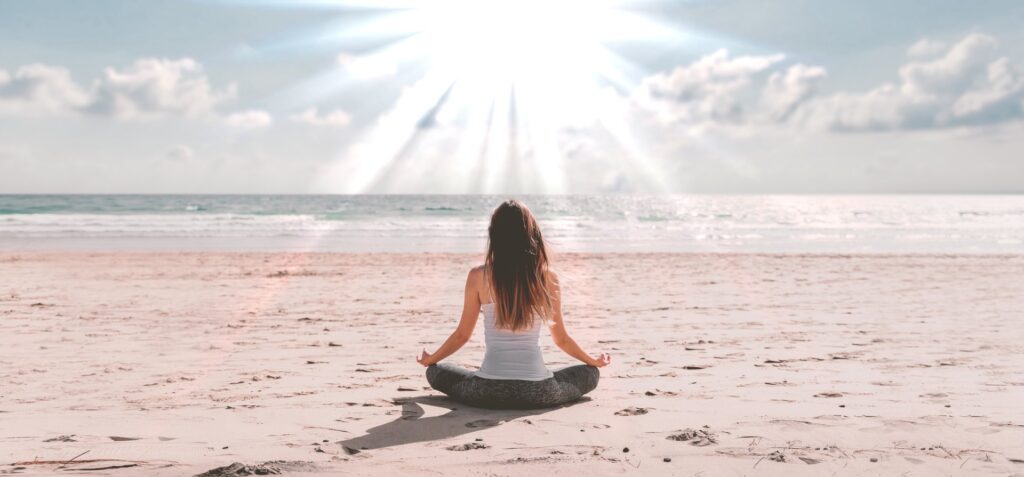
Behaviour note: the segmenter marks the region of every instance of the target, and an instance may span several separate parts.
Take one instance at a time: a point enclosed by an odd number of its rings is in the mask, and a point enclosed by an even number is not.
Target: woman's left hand
[[[425,348],[420,352],[422,353],[416,358],[416,361],[425,367],[427,367],[435,363],[431,360],[432,356],[431,354],[427,352]]]

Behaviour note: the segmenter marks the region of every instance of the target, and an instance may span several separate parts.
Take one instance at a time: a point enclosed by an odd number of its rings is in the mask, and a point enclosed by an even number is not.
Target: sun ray
[[[333,163],[324,168],[316,191],[356,193],[416,189],[424,192],[423,181],[446,192],[480,192],[521,191],[560,194],[572,189],[574,165],[564,152],[565,131],[593,127],[614,141],[622,151],[618,166],[666,191],[659,164],[633,129],[622,103],[650,72],[624,55],[623,45],[680,43],[692,39],[696,34],[662,22],[651,13],[669,5],[653,2],[598,0],[423,0],[419,1],[299,0],[218,0],[222,3],[243,3],[271,8],[336,10],[339,15],[304,33],[287,33],[256,47],[275,55],[308,48],[333,49],[367,65],[384,65],[389,75],[360,74],[358,64],[341,62],[274,95],[268,102],[283,109],[300,110],[365,88],[369,81],[387,82],[390,91],[401,91],[394,105],[381,109],[365,108],[351,112],[362,120],[355,135],[351,133]],[[345,98],[351,104],[369,104],[370,98]],[[618,93],[619,103],[606,97]]]

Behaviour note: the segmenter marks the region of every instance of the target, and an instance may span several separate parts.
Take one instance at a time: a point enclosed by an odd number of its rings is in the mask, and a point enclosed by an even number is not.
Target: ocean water
[[[519,196],[539,218],[546,237],[555,251],[576,252],[961,253],[1024,253],[1024,195],[678,195],[670,196],[580,195],[576,196]],[[485,248],[488,214],[505,196],[455,195],[373,195],[349,196],[273,195],[0,195],[0,250],[54,249],[59,250],[193,250],[391,252],[480,252]]]

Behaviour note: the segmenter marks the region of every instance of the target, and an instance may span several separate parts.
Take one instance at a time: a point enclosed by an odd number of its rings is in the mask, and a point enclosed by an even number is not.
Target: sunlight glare
[[[541,193],[559,193],[567,190],[567,174],[561,134],[568,128],[582,129],[599,125],[608,126],[607,120],[619,107],[606,101],[608,87],[628,91],[641,76],[635,67],[608,47],[609,42],[627,39],[656,39],[667,34],[666,28],[641,13],[628,11],[630,2],[610,0],[424,0],[397,6],[377,22],[391,31],[409,33],[389,46],[362,55],[362,61],[378,64],[420,64],[426,75],[404,88],[403,96],[389,111],[385,111],[362,137],[323,178],[325,183],[341,185],[348,192],[388,191],[395,184],[421,182],[425,171],[448,171],[431,179],[451,189],[490,192],[529,184],[529,190]],[[617,140],[633,143],[625,123],[611,128]],[[630,155],[642,155],[634,143],[624,149]],[[418,153],[426,150],[447,151],[438,157]],[[648,163],[639,174],[657,176]]]

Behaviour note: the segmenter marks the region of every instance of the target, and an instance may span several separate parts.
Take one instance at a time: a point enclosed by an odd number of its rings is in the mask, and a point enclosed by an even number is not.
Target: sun
[[[368,20],[340,22],[331,30],[310,36],[318,43],[372,43],[369,39],[389,38],[394,39],[345,57],[345,69],[355,72],[357,65],[402,65],[374,70],[398,72],[395,80],[403,84],[401,97],[388,109],[377,113],[370,127],[341,151],[335,164],[322,174],[319,190],[355,193],[413,190],[425,181],[443,190],[486,193],[509,189],[512,182],[531,185],[528,190],[541,193],[566,192],[567,169],[560,135],[568,128],[599,126],[635,160],[643,162],[643,155],[619,111],[607,101],[609,89],[629,90],[642,75],[633,64],[609,46],[622,41],[657,41],[677,33],[623,0],[440,0],[398,1],[335,0],[338,7],[373,13]],[[305,81],[296,94],[308,103],[328,99],[327,94],[344,95],[346,86],[358,79],[341,71]],[[321,5],[330,0],[301,0]]]
[[[423,5],[413,11],[420,16],[427,49],[441,61],[459,63],[468,68],[486,68],[513,77],[550,74],[568,65],[584,63],[592,58],[590,49],[601,40],[601,32],[614,22],[607,21],[613,12],[608,6],[597,2],[585,2],[569,0],[518,0],[440,0]]]
[[[522,113],[540,115],[557,122],[572,122],[593,104],[595,90],[616,71],[615,58],[604,45],[605,41],[623,34],[623,28],[629,25],[625,12],[609,2],[569,0],[437,0],[426,2],[409,12],[420,31],[417,36],[420,52],[433,71],[447,76],[454,86],[451,105],[458,108],[457,99],[466,103],[489,104],[498,98],[514,95]]]

